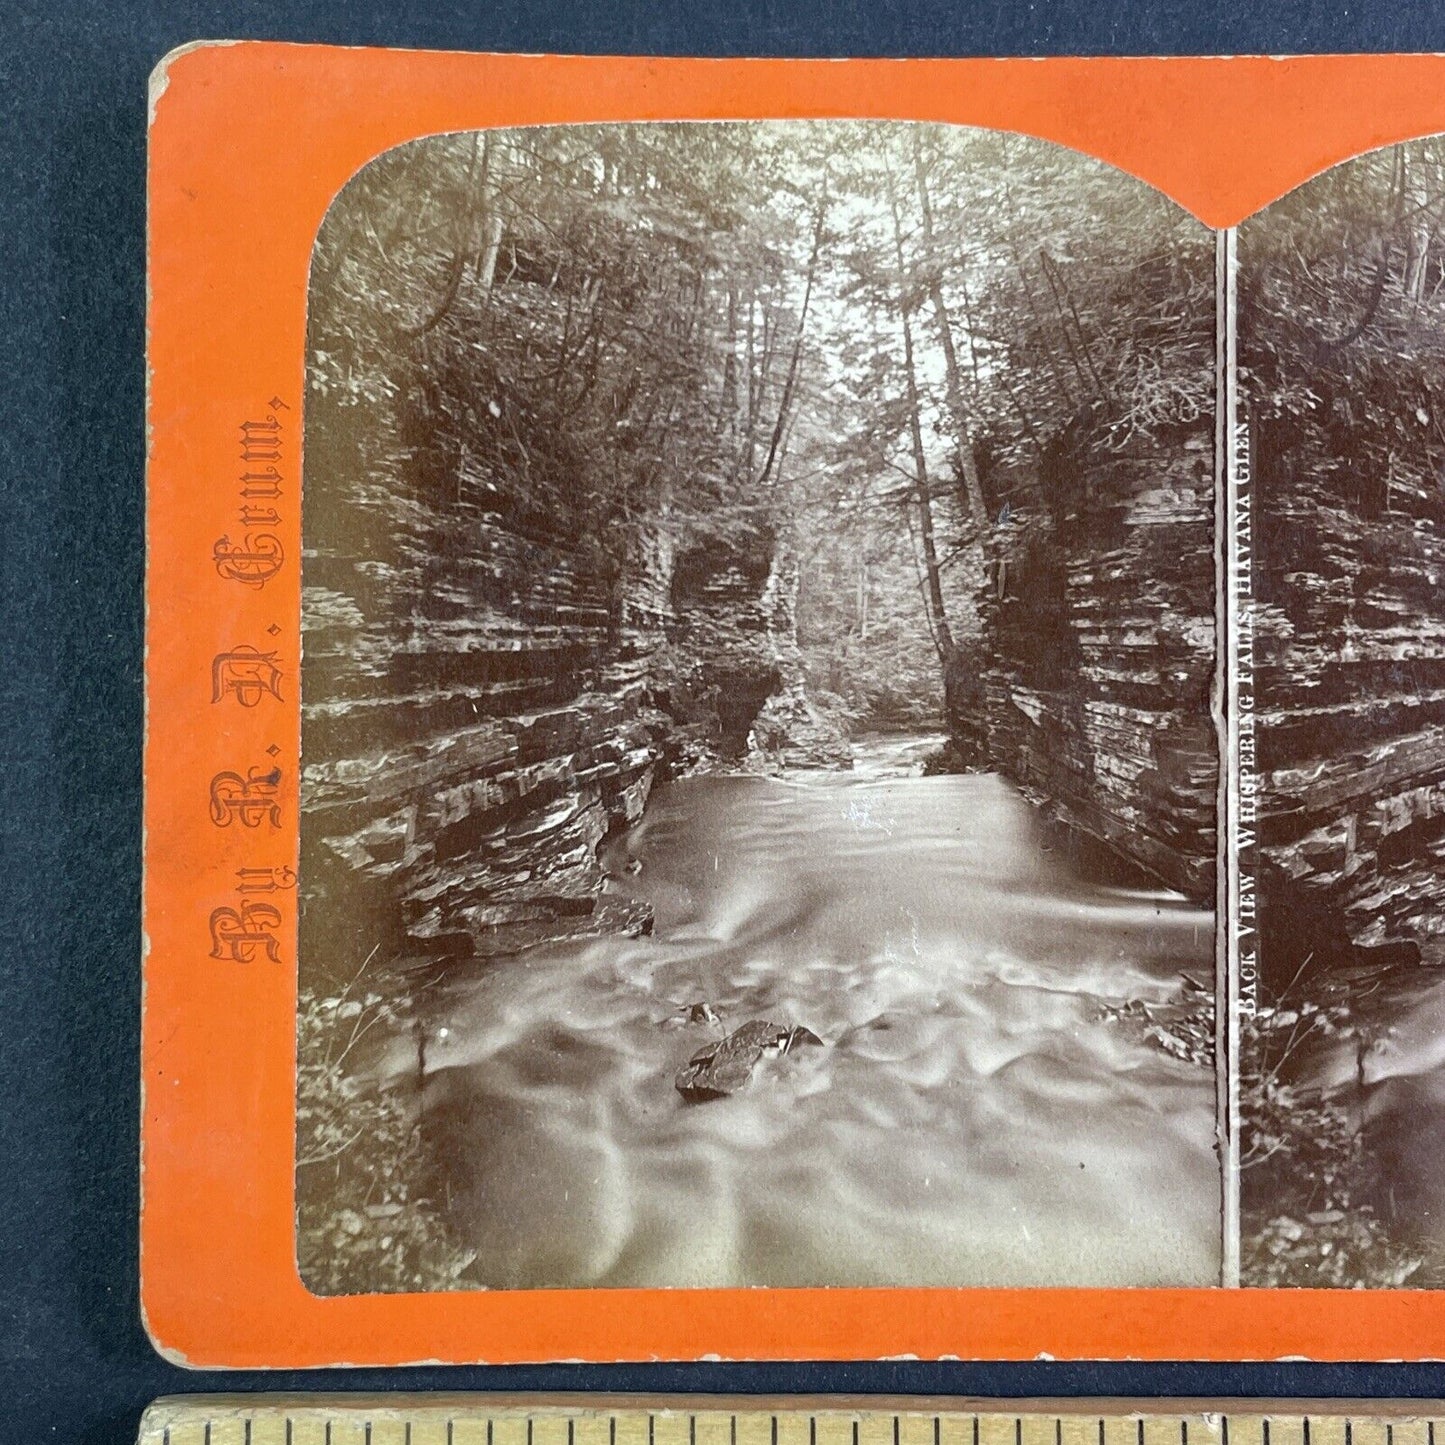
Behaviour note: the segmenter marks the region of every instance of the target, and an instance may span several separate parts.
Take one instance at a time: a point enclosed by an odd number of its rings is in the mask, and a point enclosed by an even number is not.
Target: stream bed
[[[611,887],[648,899],[656,912],[651,936],[584,939],[453,974],[425,995],[425,1075],[417,1090],[432,1201],[478,1256],[473,1276],[488,1287],[826,1285],[1206,1285],[1218,1282],[1220,1210],[1212,1070],[1164,1051],[1108,1008],[1177,1002],[1186,973],[1207,982],[1213,973],[1213,915],[1172,893],[1106,886],[1073,873],[1021,795],[997,775],[918,777],[926,740],[881,739],[860,748],[857,771],[778,780],[753,776],[700,776],[657,788],[641,823],[604,855]],[[688,1103],[673,1080],[695,1054],[752,1020],[809,1030],[823,1043],[763,1055],[743,1087],[725,1097]],[[376,1065],[399,1078],[418,1069],[415,1039],[394,1039]]]

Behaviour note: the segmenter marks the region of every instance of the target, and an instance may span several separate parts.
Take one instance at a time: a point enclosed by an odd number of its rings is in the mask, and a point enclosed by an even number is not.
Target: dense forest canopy
[[[390,151],[362,171],[339,197],[320,232],[311,286],[308,471],[364,481],[404,460],[420,506],[469,505],[584,533],[621,606],[638,578],[663,568],[675,589],[725,565],[767,572],[782,547],[794,557],[798,637],[810,682],[864,719],[917,718],[964,672],[990,530],[1041,508],[1062,519],[1088,478],[1082,451],[1144,456],[1210,412],[1211,243],[1204,228],[1143,184],[1069,151],[1017,136],[919,124],[782,122],[588,126],[438,136]]]
[[[1445,418],[1437,402],[1445,353],[1445,141],[1435,138],[1379,151],[1337,167],[1274,204],[1263,222],[1246,228],[1241,250],[1241,318],[1243,386],[1267,447],[1264,464],[1287,466],[1288,454],[1335,457],[1340,501],[1368,518],[1400,506],[1416,509],[1436,503],[1437,479],[1445,465]]]

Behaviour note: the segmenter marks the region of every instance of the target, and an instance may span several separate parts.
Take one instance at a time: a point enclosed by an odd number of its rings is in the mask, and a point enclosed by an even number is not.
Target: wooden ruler
[[[1445,1401],[1335,1401],[1327,1402],[1224,1400],[978,1400],[906,1398],[816,1398],[589,1396],[518,1397],[471,1394],[269,1396],[260,1394],[163,1398],[148,1410],[140,1427],[140,1445],[1435,1445],[1437,1420],[1445,1443]]]

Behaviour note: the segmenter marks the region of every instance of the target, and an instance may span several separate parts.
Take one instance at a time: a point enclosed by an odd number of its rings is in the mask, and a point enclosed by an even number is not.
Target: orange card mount
[[[823,689],[814,650],[844,624],[776,620],[781,576],[797,609],[833,566],[860,646],[885,638],[888,676],[969,653],[956,577],[976,563],[987,628],[1035,594],[958,520],[985,503],[994,528],[1028,532],[1049,440],[1076,436],[1050,408],[1119,396],[1101,326],[1167,272],[1193,311],[1162,363],[1186,378],[1111,414],[1110,487],[1162,436],[1179,448],[1149,512],[1195,568],[1145,630],[1207,697],[1215,590],[1212,468],[1216,236],[1346,158],[1445,130],[1445,57],[802,61],[497,56],[213,43],[168,56],[151,82],[142,1297],[148,1331],[167,1357],[197,1368],[672,1359],[1402,1359],[1445,1355],[1445,1292],[1243,1289],[1215,1136],[1208,985],[1180,1002],[1177,977],[1213,967],[1212,726],[1206,711],[1157,745],[1178,801],[1136,887],[1060,871],[1065,848],[1042,842],[1026,876],[1053,901],[1015,917],[1016,890],[945,862],[924,882],[848,863],[829,828],[940,858],[939,808],[986,819],[989,839],[1034,827],[1020,793],[978,772],[923,779],[916,805],[889,782],[901,744],[877,743],[843,804],[822,784],[770,792],[763,771],[820,772],[841,734],[817,699],[858,682],[842,663]],[[1024,955],[1063,920],[1076,963],[1136,950],[1126,986],[1058,989]],[[1001,935],[939,944],[939,897]],[[1133,846],[1082,804],[1076,830],[1117,854]],[[963,665],[937,683],[950,718],[967,714]],[[881,395],[894,409],[855,435],[848,418]],[[974,446],[936,440],[973,407]],[[876,932],[865,982],[845,959]],[[737,853],[710,847],[702,828],[732,828]],[[776,498],[790,487],[789,573]]]

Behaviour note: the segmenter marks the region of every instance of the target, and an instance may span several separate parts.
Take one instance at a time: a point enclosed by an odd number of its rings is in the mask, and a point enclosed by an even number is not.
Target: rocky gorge
[[[305,842],[307,890],[329,891],[403,963],[515,953],[530,945],[579,933],[648,928],[646,915],[607,892],[597,852],[605,838],[638,822],[654,782],[709,762],[765,769],[782,765],[848,766],[840,727],[808,698],[799,672],[786,561],[763,534],[750,553],[675,554],[659,540],[644,554],[648,570],[620,580],[589,571],[590,553],[563,529],[462,505],[441,514],[377,491],[371,528],[348,526],[353,555],[336,546],[307,555]],[[1074,840],[1200,901],[1213,898],[1217,751],[1209,698],[1214,676],[1213,505],[1201,435],[1161,465],[1126,459],[1096,463],[1088,503],[1066,519],[1018,504],[990,537],[991,565],[977,599],[983,634],[969,704],[948,719],[961,756],[1011,777]]]
[[[1259,977],[1245,999],[1241,1067],[1245,1283],[1436,1287],[1445,1281],[1445,1241],[1435,1223],[1445,1182],[1436,1166],[1445,1136],[1438,965],[1445,962],[1445,618],[1439,598],[1444,575],[1445,319],[1437,213],[1445,175],[1438,141],[1421,141],[1368,154],[1329,171],[1253,218],[1240,230],[1240,403],[1250,440],[1258,829],[1247,865],[1258,875]]]
[[[1210,251],[1203,228],[1130,179],[1052,149],[937,128],[834,126],[595,127],[433,138],[381,156],[353,179],[326,219],[313,268],[304,464],[298,1220],[304,1274],[321,1291],[661,1278],[685,1255],[678,1233],[717,1177],[748,1207],[716,1198],[714,1282],[861,1279],[900,1200],[875,1165],[888,1130],[928,1120],[951,1280],[1028,1277],[1028,1238],[1014,1235],[1008,1160],[947,1156],[995,1110],[1019,1108],[1039,1132],[1037,1227],[1114,1237],[1102,1176],[1080,1191],[1076,1097],[1114,1094],[1120,1114],[1154,1109],[1140,1081],[1157,1083],[1177,1174],[1159,1179],[1132,1135],[1088,1123],[1082,1153],[1133,1178],[1153,1224],[1132,1257],[1141,1280],[1209,1276],[1218,1234],[1200,1195],[1171,1257],[1178,1182],[1213,1170],[1204,987],[1214,875],[1213,518],[1208,462]],[[802,1128],[808,1113],[852,1142],[840,1157],[814,1146],[781,1254],[743,1237],[776,1228],[747,1140]],[[599,1155],[597,1217],[558,1219],[571,1262],[553,1279],[534,1209],[554,1207],[486,1164],[514,1138],[566,1183]],[[816,1254],[828,1226],[809,1203],[840,1189],[853,1243],[835,1259]],[[690,1200],[639,1234],[629,1225],[664,1175]],[[987,1247],[960,1234],[970,1189],[997,1199]],[[947,746],[925,769],[916,750],[943,725]]]
[[[751,735],[760,713],[798,696],[787,594],[778,585],[771,537],[754,536],[751,549],[674,555],[660,535],[642,549],[636,573],[622,579],[599,570],[596,548],[566,525],[462,504],[440,511],[379,488],[371,497],[338,497],[348,512],[347,542],[307,554],[304,866],[309,919],[330,937],[334,909],[342,909],[405,970],[409,963],[512,954],[547,940],[586,932],[647,929],[647,913],[606,893],[597,850],[606,837],[638,821],[655,780],[723,759],[740,766],[764,749]],[[825,751],[831,735],[810,716]]]

